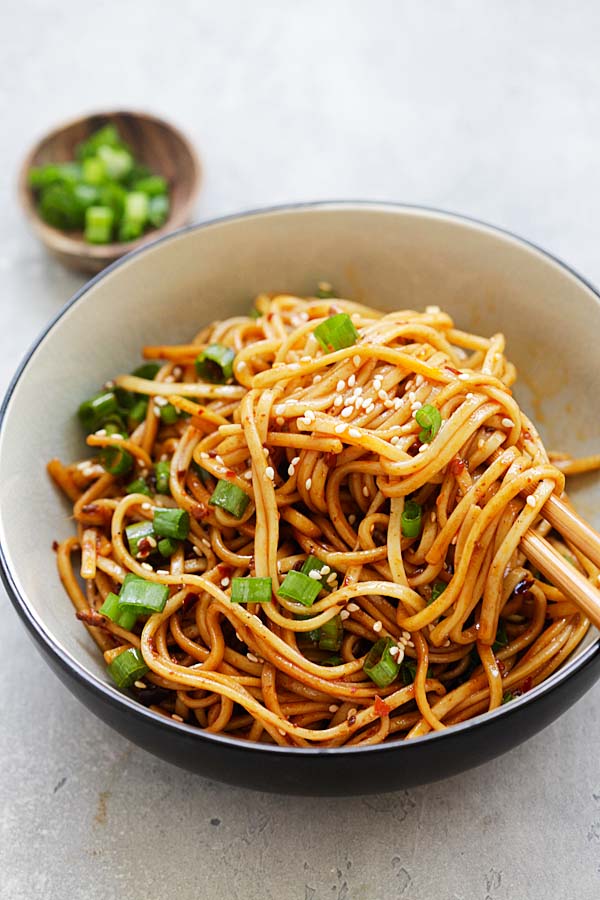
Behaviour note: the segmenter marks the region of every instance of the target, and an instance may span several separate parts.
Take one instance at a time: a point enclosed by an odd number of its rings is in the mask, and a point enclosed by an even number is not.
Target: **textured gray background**
[[[600,73],[598,59],[600,6],[594,2],[359,2],[156,2],[86,3],[21,0],[4,9],[0,35],[0,386],[3,390],[17,362],[42,325],[83,281],[48,259],[27,230],[15,202],[14,182],[19,159],[35,137],[56,122],[92,107],[145,107],[174,118],[196,141],[207,169],[198,218],[291,200],[354,197],[397,199],[460,210],[518,231],[561,255],[599,284],[597,207],[600,193]],[[600,689],[595,690],[544,734],[492,764],[434,786],[368,799],[316,801],[254,794],[194,778],[133,747],[94,718],[63,689],[42,663],[0,589],[2,704],[0,708],[0,897],[4,900],[162,900],[166,898],[238,898],[242,900],[430,900],[591,900],[600,896]]]

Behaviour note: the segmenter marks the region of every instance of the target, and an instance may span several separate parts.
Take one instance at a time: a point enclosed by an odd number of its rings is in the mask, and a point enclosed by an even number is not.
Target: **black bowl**
[[[408,742],[333,750],[293,749],[256,745],[208,733],[153,713],[107,683],[100,654],[75,618],[56,576],[50,542],[71,532],[59,498],[43,472],[49,457],[75,458],[81,451],[81,437],[72,420],[74,403],[116,372],[128,370],[144,342],[185,340],[207,320],[247,308],[248,298],[262,290],[287,290],[308,294],[320,278],[333,282],[343,294],[386,308],[440,304],[464,327],[489,333],[502,329],[508,336],[509,356],[539,385],[555,377],[555,361],[565,343],[578,347],[577,358],[565,360],[570,386],[549,411],[545,437],[568,451],[589,453],[597,435],[578,442],[575,413],[568,413],[570,399],[595,409],[594,383],[600,372],[593,336],[600,326],[600,305],[597,293],[579,276],[533,245],[486,225],[441,212],[387,204],[333,203],[305,205],[251,213],[181,230],[125,257],[87,284],[58,314],[28,353],[10,387],[0,413],[0,568],[12,602],[47,661],[63,682],[90,710],[124,735],[156,755],[192,771],[230,783],[261,790],[310,795],[350,795],[395,790],[443,778],[482,763],[514,747],[549,724],[588,690],[600,675],[600,645],[594,632],[553,677],[510,704],[457,726]],[[29,537],[35,530],[42,550],[32,558]],[[542,323],[536,305],[543,296],[545,305]]]

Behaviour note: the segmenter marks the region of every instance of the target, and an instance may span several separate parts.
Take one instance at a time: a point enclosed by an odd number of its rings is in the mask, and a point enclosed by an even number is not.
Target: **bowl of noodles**
[[[124,258],[87,284],[50,323],[20,366],[4,401],[0,425],[0,564],[11,601],[52,669],[90,710],[148,751],[200,774],[257,789],[306,794],[355,794],[386,791],[443,778],[501,754],[542,729],[582,695],[600,675],[599,637],[584,615],[529,557],[527,535],[535,534],[593,584],[599,571],[546,517],[546,504],[559,497],[597,526],[599,421],[591,416],[600,369],[594,335],[600,327],[600,302],[595,290],[565,265],[526,241],[487,225],[440,211],[380,203],[322,203],[259,211],[186,228]]]

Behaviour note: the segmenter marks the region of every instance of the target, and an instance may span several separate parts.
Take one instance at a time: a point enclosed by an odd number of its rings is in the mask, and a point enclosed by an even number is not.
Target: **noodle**
[[[66,466],[53,459],[47,470],[72,503],[78,533],[58,546],[59,575],[82,621],[110,663],[129,648],[136,648],[146,673],[127,687],[148,708],[215,733],[286,746],[359,746],[426,734],[495,708],[547,678],[581,642],[590,624],[580,611],[531,567],[520,548],[520,539],[530,527],[545,535],[551,530],[540,513],[550,494],[563,495],[565,474],[599,468],[600,456],[577,462],[562,454],[548,455],[537,432],[511,395],[516,372],[505,356],[502,334],[488,339],[460,331],[438,307],[385,314],[347,300],[262,295],[255,301],[259,317],[239,316],[206,326],[190,344],[146,347],[143,357],[162,361],[158,372],[120,375],[106,385],[126,405],[142,400],[142,417],[121,428],[96,427],[86,444],[129,462],[130,470],[106,472],[95,457]],[[99,611],[130,573],[169,590],[165,607],[126,626]],[[156,510],[187,512],[189,531],[162,556],[152,531]],[[196,372],[195,359],[216,344],[234,359],[226,384]],[[272,596],[264,602],[231,602],[235,578],[271,580]],[[357,338],[325,349],[314,330],[336,315]],[[599,570],[552,531],[550,538],[590,580],[597,581]],[[279,588],[295,576],[304,584],[319,581],[318,595],[309,602]],[[239,510],[212,504],[218,483],[236,494]],[[136,548],[127,529],[134,523],[149,525]],[[167,463],[166,480],[159,490],[156,464]],[[82,561],[75,569],[73,554],[79,549]],[[309,555],[317,569],[304,571]]]

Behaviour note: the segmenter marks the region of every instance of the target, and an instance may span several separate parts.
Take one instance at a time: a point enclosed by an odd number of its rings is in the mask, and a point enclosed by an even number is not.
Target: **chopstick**
[[[555,495],[551,495],[545,503],[541,511],[544,518],[560,533],[567,538],[591,561],[600,568],[600,535],[584,520]]]
[[[528,530],[521,540],[521,547],[528,558],[548,579],[579,607],[596,627],[600,630],[600,592],[573,566],[566,559],[556,552],[550,543],[532,530]],[[596,552],[600,552],[600,546],[595,546]],[[580,520],[580,524],[587,525]],[[547,500],[545,507],[549,506]],[[573,518],[579,518],[573,514]]]

